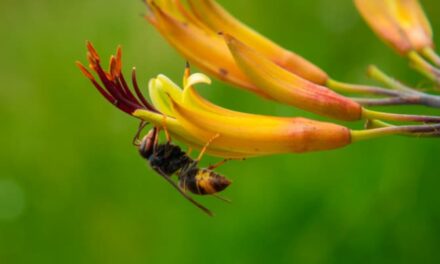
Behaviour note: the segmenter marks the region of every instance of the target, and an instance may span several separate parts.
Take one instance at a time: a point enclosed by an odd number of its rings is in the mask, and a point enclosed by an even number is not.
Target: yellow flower
[[[99,55],[94,48],[91,43],[87,44],[88,51],[87,55],[90,69],[97,74],[102,85],[96,80],[89,70],[78,61],[77,65],[83,73],[92,83],[103,96],[112,104],[124,112],[133,116],[133,112],[138,112],[142,117],[141,119],[151,123],[158,127],[166,127],[174,139],[180,141],[189,146],[200,150],[207,142],[187,132],[175,118],[159,111],[145,99],[141,92],[137,83],[135,71],[133,68],[132,81],[135,92],[135,94],[132,93],[121,71],[121,59],[122,53],[119,47],[116,56],[112,56],[110,62],[110,68],[107,72],[102,68]],[[226,149],[221,147],[211,146],[207,152],[214,156],[229,158],[242,158],[252,156],[247,153],[243,153]],[[162,82],[160,80],[166,78],[160,75],[155,82],[150,80],[150,86],[156,82],[155,88]],[[156,106],[160,106],[159,102]]]
[[[231,16],[214,1],[187,1],[192,10],[187,10],[180,0],[145,0],[149,10],[146,19],[161,33],[163,37],[189,61],[209,74],[232,84],[266,96],[263,92],[252,84],[236,65],[223,40],[217,33],[226,32],[240,37],[260,52],[282,67],[304,78],[316,83],[325,84],[329,78],[326,73],[302,57],[281,47],[275,43],[246,26]]]
[[[279,102],[294,106],[320,115],[347,121],[353,121],[360,120],[363,116],[363,108],[357,103],[332,91],[326,87],[313,83],[294,74],[277,65],[239,40],[227,34],[224,34],[225,39],[237,63],[240,67],[254,83],[270,96]]]
[[[344,147],[356,141],[368,139],[391,134],[416,133],[428,134],[432,136],[438,136],[439,125],[387,127],[363,131],[355,131],[339,125],[297,117],[291,118],[279,117],[238,112],[223,108],[208,101],[199,95],[192,85],[203,83],[210,85],[211,81],[206,75],[198,73],[190,75],[188,66],[185,72],[183,84],[183,89],[177,85],[164,75],[159,75],[149,81],[149,93],[152,104],[148,102],[141,92],[137,83],[135,71],[133,69],[132,80],[135,93],[131,91],[122,73],[121,51],[119,47],[116,56],[112,56],[110,60],[110,67],[108,71],[103,70],[100,61],[100,57],[89,42],[87,55],[90,69],[97,74],[102,85],[93,76],[81,63],[77,62],[78,67],[108,101],[124,112],[141,120],[152,123],[159,128],[167,129],[173,138],[193,148],[201,149],[210,141],[207,151],[210,155],[226,158],[240,158],[288,153],[298,153],[327,150]]]
[[[151,1],[147,2],[151,10],[147,18],[177,50],[181,52],[186,58],[210,74],[226,80],[231,83],[245,88],[277,101],[290,104],[315,113],[343,120],[359,120],[363,114],[360,105],[348,99],[333,92],[327,88],[306,80],[291,71],[295,71],[317,82],[325,82],[327,75],[302,58],[284,49],[245,26],[230,16],[218,5],[213,1],[188,1],[194,12],[190,13],[181,5],[180,1]],[[283,77],[276,81],[281,85],[271,85],[255,79],[255,75],[249,73],[243,65],[241,58],[228,43],[232,51],[232,55],[222,36],[218,35],[215,30],[219,29],[220,25],[224,25],[221,29],[230,30],[243,37],[261,52],[262,56],[251,56],[250,60],[256,60],[263,63],[254,63],[265,67],[266,71],[280,73]],[[206,14],[203,21],[199,17],[199,13]]]
[[[426,48],[430,48],[433,46],[432,35],[432,30],[429,22],[425,15],[423,10],[418,0],[355,0],[356,7],[360,12],[363,17],[377,35],[394,48],[400,53],[405,55],[412,51],[421,51]]]
[[[256,156],[285,153],[297,153],[331,149],[341,147],[350,143],[351,138],[350,131],[346,128],[338,125],[310,120],[302,118],[284,118],[271,116],[257,115],[229,110],[213,104],[200,96],[192,86],[198,83],[210,83],[209,78],[202,74],[193,74],[185,78],[183,91],[179,89],[172,81],[162,75],[155,79],[150,86],[150,95],[154,94],[152,98],[153,103],[161,112],[166,112],[177,120],[186,131],[205,142],[215,138],[210,145],[247,153],[252,156]],[[145,110],[137,110],[133,115],[142,118]],[[159,100],[153,98],[160,98]]]

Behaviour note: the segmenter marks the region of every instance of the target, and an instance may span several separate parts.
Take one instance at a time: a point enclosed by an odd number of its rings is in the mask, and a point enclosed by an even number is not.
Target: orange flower
[[[405,55],[412,51],[421,51],[426,48],[433,47],[432,34],[432,30],[429,22],[425,15],[423,10],[418,0],[355,0],[356,6],[363,17],[377,35],[394,48],[400,53]]]
[[[207,150],[209,154],[225,158],[239,158],[288,153],[302,153],[312,151],[319,151],[340,148],[357,141],[393,134],[403,134],[407,133],[434,136],[438,136],[440,125],[407,126],[397,127],[389,126],[382,128],[358,131],[349,129],[340,125],[297,117],[290,118],[244,113],[223,108],[212,103],[201,97],[192,86],[196,84],[212,82],[207,76],[199,73],[190,75],[188,67],[185,73],[182,89],[164,75],[159,75],[151,80],[149,84],[149,92],[152,104],[143,96],[137,84],[135,72],[133,71],[132,80],[135,93],[130,90],[121,70],[121,49],[118,49],[116,56],[112,56],[110,62],[110,69],[106,71],[102,69],[99,56],[90,43],[88,43],[88,53],[89,67],[98,75],[102,86],[80,62],[76,63],[82,72],[108,101],[126,113],[144,121],[152,123],[157,127],[167,129],[174,138],[189,146],[199,149],[203,148],[207,142],[211,142]]]

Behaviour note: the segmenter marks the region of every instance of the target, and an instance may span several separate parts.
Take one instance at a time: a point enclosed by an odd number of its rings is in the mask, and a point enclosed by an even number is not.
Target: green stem
[[[351,99],[357,102],[363,106],[380,106],[401,105],[416,105],[420,103],[416,100],[409,100],[409,98],[396,97],[386,98],[358,98],[348,97]]]
[[[440,70],[434,67],[415,51],[413,51],[408,54],[408,57],[413,67],[422,74],[429,79],[434,82],[440,82]]]
[[[400,98],[407,104],[418,104],[436,108],[440,108],[440,96],[433,95],[421,92],[409,87],[405,85],[393,78],[389,76],[384,72],[376,66],[372,65],[368,69],[368,75],[375,80],[382,83],[391,89],[398,90],[402,92]],[[374,101],[370,105],[375,106]],[[387,104],[391,105],[392,103]]]
[[[421,52],[422,55],[429,60],[434,64],[439,67],[440,67],[440,56],[430,47],[429,47],[422,49]]]
[[[388,123],[378,120],[368,120],[365,126],[366,129],[375,129],[379,128],[396,127],[392,124]],[[433,131],[426,133],[421,133],[417,134],[411,133],[404,133],[401,135],[412,137],[438,137],[440,132],[433,130],[435,131]]]
[[[415,115],[397,114],[381,112],[369,110],[364,108],[363,111],[363,118],[366,119],[378,119],[390,121],[407,122],[414,122],[435,123],[440,123],[440,117],[438,116],[433,116]]]
[[[335,80],[329,79],[327,82],[327,87],[333,90],[338,92],[355,93],[364,93],[378,95],[395,96],[399,96],[400,94],[399,92],[393,91],[386,89],[383,88],[364,85],[360,85],[341,82]]]
[[[374,119],[370,119],[369,121],[368,119],[365,125],[365,129],[371,129],[387,127],[391,127],[395,126],[389,123],[384,122],[380,120]]]
[[[440,124],[436,124],[434,125],[426,125],[404,126],[390,126],[379,128],[367,130],[352,130],[351,132],[352,142],[356,142],[378,138],[385,136],[392,135],[409,135],[418,136],[422,137],[428,135],[434,137],[440,137]]]
[[[419,92],[409,87],[404,85],[398,81],[394,78],[391,77],[374,65],[370,65],[367,70],[367,73],[369,77],[383,84],[389,88],[391,89],[403,91],[410,93],[417,93]]]

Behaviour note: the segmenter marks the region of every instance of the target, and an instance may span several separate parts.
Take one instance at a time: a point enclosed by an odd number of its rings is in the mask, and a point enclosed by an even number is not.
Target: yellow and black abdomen
[[[208,195],[217,193],[222,191],[228,187],[231,183],[231,181],[225,177],[211,170],[207,169],[201,169],[194,167],[184,173],[186,174],[180,178],[180,183],[181,187],[190,191],[195,194],[202,195]]]

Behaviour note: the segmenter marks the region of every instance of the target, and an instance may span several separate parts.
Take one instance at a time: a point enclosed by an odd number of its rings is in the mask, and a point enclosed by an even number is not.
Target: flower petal
[[[185,90],[189,87],[193,86],[194,85],[203,83],[206,84],[210,84],[212,83],[210,78],[204,74],[200,73],[196,73],[191,75],[186,79],[186,81],[184,85],[184,90]]]
[[[171,103],[167,94],[163,88],[162,82],[159,80],[154,78],[149,81],[149,95],[154,107],[162,113],[170,117],[174,117],[172,108]]]

